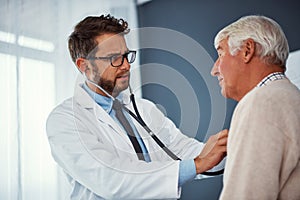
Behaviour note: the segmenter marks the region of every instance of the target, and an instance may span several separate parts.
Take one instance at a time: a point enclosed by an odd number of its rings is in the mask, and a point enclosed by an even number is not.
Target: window
[[[0,175],[1,179],[0,188],[0,199],[17,199],[9,193],[11,191],[17,191],[18,183],[15,174],[18,169],[18,162],[15,160],[18,156],[18,139],[16,136],[18,131],[17,108],[17,87],[16,78],[17,80],[16,71],[16,58],[17,57],[0,53],[0,64],[1,68],[0,79],[0,93],[2,94],[0,100],[0,120],[0,128],[1,132],[0,147],[1,166]]]
[[[23,199],[59,199],[56,195],[56,184],[55,186],[57,176],[56,165],[49,155],[51,155],[49,146],[46,135],[46,120],[49,113],[55,104],[55,81],[54,64],[47,62],[20,57],[19,76],[19,89],[20,99],[19,103],[20,121],[20,129],[21,139],[20,146],[22,163],[21,166],[23,194]],[[33,191],[40,191],[38,192],[31,192]]]
[[[3,94],[0,103],[1,116],[0,129],[3,130],[1,135],[0,156],[7,162],[2,162],[0,172],[2,177],[0,199],[57,199],[57,186],[55,186],[57,174],[56,167],[50,156],[50,151],[45,132],[45,122],[48,114],[55,104],[55,68],[53,63],[24,57],[20,54],[12,55],[6,53],[0,53],[0,66],[2,66],[2,72],[0,75],[0,92]],[[0,40],[4,43],[16,45],[18,49],[25,45],[25,47],[37,50],[36,55],[40,56],[39,51],[44,51],[48,48],[49,53],[54,50],[52,44],[52,50],[50,51],[49,47],[52,43],[22,36],[17,37],[11,33],[1,32],[0,34]],[[5,52],[5,48],[0,50]]]
[[[135,4],[133,0],[124,2],[107,0],[90,0],[84,1],[76,0],[72,1],[46,0],[42,1],[36,0],[27,1],[5,1],[0,8],[1,17],[0,26],[0,90],[1,94],[0,107],[1,118],[0,123],[0,155],[1,159],[0,172],[0,199],[7,199],[30,200],[41,199],[45,200],[64,199],[68,198],[69,189],[61,172],[52,158],[46,134],[46,120],[51,110],[64,99],[73,95],[75,80],[78,73],[68,54],[67,39],[75,24],[88,15],[110,14],[120,17],[126,16],[133,29],[136,25]]]

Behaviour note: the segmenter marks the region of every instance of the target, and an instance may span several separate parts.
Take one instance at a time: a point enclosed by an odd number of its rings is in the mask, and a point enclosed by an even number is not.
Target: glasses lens
[[[111,62],[112,66],[117,67],[121,66],[123,64],[124,60],[124,58],[126,58],[128,62],[129,64],[130,62],[130,64],[134,62],[136,58],[136,52],[134,51],[129,51],[129,52],[122,55],[115,56],[111,57]]]
[[[129,63],[133,63],[134,62],[136,57],[136,53],[133,51],[129,51],[131,52],[128,52],[127,56],[127,60]]]
[[[111,58],[111,62],[112,66],[117,67],[122,65],[123,63],[123,58],[124,60],[123,55],[117,55],[119,56],[114,56]]]

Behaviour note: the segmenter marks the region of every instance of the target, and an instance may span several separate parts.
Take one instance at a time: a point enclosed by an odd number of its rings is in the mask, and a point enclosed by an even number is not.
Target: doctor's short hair
[[[264,16],[255,15],[251,15],[240,18],[240,19],[224,28],[216,35],[215,39],[214,44],[216,48],[222,40],[228,38],[228,44],[231,55],[235,55],[240,50],[242,46],[244,41],[248,39],[253,39],[256,44],[256,50],[255,54],[261,58],[266,64],[272,64],[280,66],[285,69],[286,62],[289,53],[289,49],[288,42],[284,33],[279,24],[272,19]]]
[[[75,63],[77,58],[86,58],[96,47],[98,45],[95,39],[99,36],[105,34],[109,33],[116,34],[127,34],[129,31],[128,24],[125,20],[116,18],[108,14],[109,15],[93,16],[89,16],[82,20],[75,26],[74,30],[69,37],[68,44],[69,52],[71,56],[73,62]]]

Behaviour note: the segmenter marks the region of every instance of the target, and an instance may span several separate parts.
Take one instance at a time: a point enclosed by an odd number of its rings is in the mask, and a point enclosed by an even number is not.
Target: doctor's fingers
[[[225,157],[227,152],[227,147],[225,146],[214,146],[214,148],[212,148],[208,151],[202,151],[198,157],[200,158],[213,159],[214,159],[214,158],[218,160]]]
[[[220,153],[226,153],[227,151],[227,146],[218,146],[216,149],[217,152]]]
[[[218,140],[218,145],[223,145],[227,147],[228,135],[229,132],[228,129],[226,129],[224,130],[219,133],[218,132],[218,137],[217,142]]]
[[[227,129],[225,129],[219,132],[220,133],[215,134],[216,137],[221,139],[222,138],[227,138],[228,136],[228,134],[229,130]]]
[[[223,137],[225,138],[218,138],[216,142],[216,145],[221,146],[227,146],[228,137]]]
[[[206,144],[213,145],[227,145],[228,134],[228,130],[224,130],[222,131],[217,134],[211,136],[208,140]]]

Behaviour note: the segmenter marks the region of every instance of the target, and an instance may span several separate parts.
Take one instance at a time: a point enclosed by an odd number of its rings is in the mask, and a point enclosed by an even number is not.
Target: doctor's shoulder
[[[46,123],[46,128],[48,136],[50,132],[54,129],[56,129],[61,126],[61,125],[66,123],[66,122],[71,120],[74,119],[73,102],[72,98],[68,98],[58,105],[52,110],[48,116]]]
[[[165,112],[162,107],[158,104],[154,104],[156,103],[152,101],[144,98],[136,98],[136,102],[139,110],[142,112],[147,113],[151,115],[151,112],[154,112],[157,116],[157,114],[161,115],[166,116]]]

